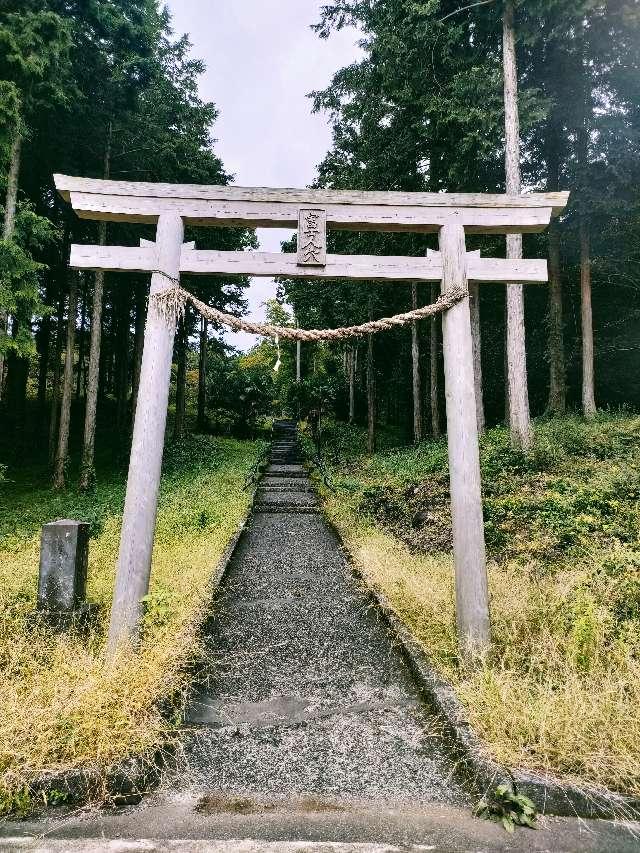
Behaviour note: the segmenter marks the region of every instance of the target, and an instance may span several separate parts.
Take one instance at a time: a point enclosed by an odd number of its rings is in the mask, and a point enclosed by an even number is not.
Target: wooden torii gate
[[[450,194],[277,189],[163,184],[95,180],[55,175],[56,188],[81,218],[157,225],[156,242],[142,241],[140,247],[72,246],[70,264],[75,269],[151,273],[151,295],[157,294],[177,283],[181,274],[272,276],[337,279],[442,282],[442,291],[468,287],[469,282],[531,283],[548,281],[546,260],[484,259],[465,250],[465,233],[522,233],[542,231],[566,206],[569,193],[549,193],[518,196],[462,193]],[[489,641],[489,613],[469,300],[462,300],[443,314],[443,340],[458,632],[462,648],[468,652],[486,649]],[[166,421],[175,330],[152,299],[148,313],[109,636],[111,655],[120,641],[137,637],[143,599],[148,592]],[[256,252],[197,251],[192,244],[184,244],[184,225],[227,227],[298,227],[298,255]],[[360,231],[438,233],[440,250],[422,258],[327,255],[327,228]]]

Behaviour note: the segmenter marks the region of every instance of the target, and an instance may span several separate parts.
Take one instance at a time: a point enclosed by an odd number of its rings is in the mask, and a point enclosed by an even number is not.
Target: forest
[[[86,176],[198,183],[225,183],[231,179],[210,146],[216,105],[201,102],[196,91],[202,64],[190,56],[188,38],[173,35],[168,15],[151,2],[88,4],[30,2],[4,6],[2,21],[2,151],[6,186],[0,340],[4,434],[42,448],[46,442],[56,487],[64,485],[70,420],[84,422],[82,487],[90,484],[97,419],[115,417],[119,435],[128,434],[141,354],[147,284],[140,276],[71,275],[65,267],[69,244],[77,241],[128,243],[140,237],[124,225],[97,226],[79,221],[52,191],[53,171]],[[547,234],[525,238],[525,257],[549,257],[550,287],[527,288],[525,314],[529,400],[533,414],[637,405],[637,286],[633,272],[637,263],[638,8],[631,2],[589,3],[530,3],[517,6],[517,51],[523,189],[572,190],[569,211]],[[313,108],[329,114],[334,143],[318,169],[318,187],[389,190],[498,192],[504,189],[501,4],[460,9],[455,3],[345,2],[327,6],[316,28],[321,38],[350,23],[362,32],[365,58],[337,72],[327,90],[312,93]],[[367,419],[367,357],[373,361],[377,424],[394,428],[405,442],[442,431],[442,388],[438,332],[423,323],[413,357],[411,334],[398,331],[346,351],[303,351],[303,374],[313,401],[359,423]],[[205,328],[191,315],[176,337],[176,435],[183,431],[185,390],[190,369],[201,371],[197,425],[243,432],[248,408],[266,416],[274,395],[269,376],[246,370],[215,328]],[[302,327],[332,327],[392,314],[432,300],[428,286],[280,282],[281,304]],[[505,419],[504,288],[482,287],[479,311],[485,421],[493,425]],[[334,252],[424,254],[430,240],[418,236],[331,233]],[[198,280],[193,286],[214,305],[242,312],[247,281]],[[201,248],[252,248],[253,234],[218,228],[197,234]],[[247,391],[222,400],[205,392],[216,370],[231,374]],[[497,257],[505,250],[501,239],[481,237],[469,239],[469,247]],[[419,403],[418,426],[414,425],[413,389]]]
[[[54,190],[54,173],[115,180],[227,185],[236,180],[216,153],[217,107],[198,94],[205,67],[158,0],[3,0],[0,4],[0,430],[0,661],[7,674],[0,695],[0,815],[30,811],[28,775],[45,767],[79,767],[155,750],[176,732],[160,706],[180,701],[199,642],[210,572],[250,505],[246,484],[264,454],[273,418],[290,417],[302,424],[304,445],[321,474],[317,483],[328,515],[363,574],[382,591],[456,690],[497,759],[626,792],[640,792],[638,730],[640,591],[640,421],[640,4],[635,0],[328,0],[314,26],[320,48],[336,31],[353,26],[360,33],[362,57],[337,71],[326,88],[309,93],[309,108],[328,117],[332,145],[317,168],[313,188],[390,191],[503,193],[571,191],[568,208],[544,233],[514,237],[469,234],[466,245],[486,257],[547,258],[550,283],[524,287],[487,284],[472,289],[477,406],[495,640],[491,658],[480,671],[469,671],[458,657],[455,642],[441,317],[342,344],[259,340],[246,352],[234,347],[232,336],[188,307],[177,326],[154,573],[142,651],[104,672],[101,661],[141,367],[149,290],[148,275],[76,272],[67,264],[72,243],[132,246],[155,236],[153,226],[81,220]],[[32,634],[23,621],[35,598],[39,528],[59,516],[91,523],[89,591],[101,618],[89,641]],[[401,313],[437,300],[437,285],[281,279],[265,313],[272,324],[328,330]],[[329,250],[343,255],[422,255],[437,247],[437,235],[330,231]],[[247,314],[249,277],[193,277],[181,284],[207,304],[238,316]],[[252,229],[187,228],[198,249],[256,250],[259,242]],[[526,351],[526,364],[511,365],[510,340]],[[282,251],[296,251],[295,234]]]

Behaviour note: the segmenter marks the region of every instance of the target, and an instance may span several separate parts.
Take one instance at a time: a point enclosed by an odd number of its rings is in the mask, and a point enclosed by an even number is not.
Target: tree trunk
[[[82,459],[79,486],[82,491],[90,490],[95,482],[95,440],[98,398],[100,389],[100,374],[102,331],[102,319],[105,275],[103,271],[95,272],[90,338],[89,364],[86,385],[86,396]],[[103,176],[107,180],[110,174],[112,126],[109,122],[105,148]],[[100,222],[98,234],[99,245],[107,245],[107,222]]]
[[[59,416],[60,390],[61,362],[63,335],[64,311],[64,306],[65,302],[64,293],[60,293],[56,326],[56,342],[53,375],[52,378],[52,394],[49,427],[49,440],[48,457],[50,468],[54,465],[57,443]]]
[[[186,313],[180,320],[178,325],[177,346],[177,365],[176,388],[175,417],[174,423],[173,440],[176,441],[182,439],[184,435],[185,423],[186,395],[187,342],[187,318]]]
[[[14,138],[11,149],[9,170],[7,180],[7,188],[5,202],[5,208],[3,226],[3,239],[8,240],[12,239],[15,226],[15,219],[17,207],[17,201],[21,160],[22,143],[23,139],[22,135],[22,131],[18,129]]]
[[[10,429],[13,439],[14,448],[17,449],[25,444],[26,440],[25,428],[26,424],[26,395],[29,370],[29,360],[18,355],[15,350],[11,350],[7,360],[8,366],[6,388],[6,405]],[[14,317],[14,327],[11,334],[17,334],[18,328],[17,322]]]
[[[367,391],[367,406],[368,432],[367,451],[370,456],[376,451],[376,387],[375,376],[374,353],[374,337],[372,334],[368,336],[367,359],[367,377],[366,381]]]
[[[82,383],[84,372],[85,348],[86,315],[87,303],[87,289],[85,283],[82,288],[81,309],[81,319],[79,335],[78,350],[78,364],[76,390],[76,400],[80,400],[82,388]]]
[[[584,40],[582,44],[581,66],[583,81],[581,121],[576,134],[576,142],[579,176],[579,231],[580,253],[582,365],[582,407],[585,418],[594,418],[596,411],[594,380],[594,345],[592,307],[590,234],[588,211],[589,187],[589,141],[593,112],[592,92],[588,72],[585,44]]]
[[[140,376],[144,344],[144,339],[146,315],[146,305],[147,289],[145,284],[138,284],[136,291],[136,305],[133,358],[132,373],[131,418],[131,430],[135,421],[135,414],[138,396]]]
[[[552,219],[548,236],[549,280],[549,393],[547,409],[548,413],[560,415],[566,412],[566,383],[563,332],[563,315],[560,246],[560,237],[557,224]]]
[[[80,489],[86,491],[93,486],[95,478],[94,461],[97,406],[99,389],[100,363],[100,355],[102,332],[102,317],[104,286],[104,271],[99,271],[95,274],[90,337],[89,364],[86,385],[86,398],[84,432],[80,482]],[[106,245],[106,222],[101,222],[99,233],[99,245]]]
[[[422,393],[420,369],[420,357],[419,334],[418,322],[414,321],[411,325],[412,380],[413,400],[413,439],[415,444],[419,443],[423,440],[422,405]],[[412,310],[417,310],[418,304],[417,283],[412,283],[411,290]]]
[[[39,355],[38,378],[38,388],[37,395],[38,407],[41,413],[45,413],[46,407],[47,383],[51,334],[51,318],[47,316],[42,319],[38,336],[38,349]]]
[[[473,352],[474,379],[476,403],[476,417],[478,433],[480,435],[485,431],[485,420],[483,400],[483,383],[481,353],[480,299],[480,291],[478,283],[470,282],[469,287],[469,302]]]
[[[206,428],[206,381],[207,359],[208,337],[208,323],[206,317],[201,317],[199,356],[198,392],[197,411],[197,425],[198,431],[203,432]]]
[[[116,328],[115,353],[115,360],[116,368],[115,372],[116,404],[116,421],[117,433],[120,441],[124,442],[125,437],[128,433],[128,422],[127,413],[129,397],[129,346],[130,324],[130,288],[122,288],[118,294],[118,314]]]
[[[71,414],[71,407],[73,392],[73,374],[77,311],[78,283],[78,276],[77,272],[72,272],[70,279],[66,350],[60,416],[60,422],[56,460],[54,471],[53,484],[54,489],[59,490],[64,489],[66,484],[66,468],[68,460],[68,451]]]
[[[530,419],[527,383],[523,285],[519,284],[507,284],[507,354],[509,410],[511,438],[513,446],[527,451],[531,446],[533,438]],[[517,73],[515,43],[514,8],[513,0],[505,0],[503,23],[504,102],[505,110],[505,131],[506,145],[505,152],[506,190],[508,194],[517,195],[521,194],[520,144]],[[507,235],[507,258],[517,260],[522,259],[522,235]]]
[[[351,344],[349,351],[349,371],[348,375],[349,389],[349,424],[353,424],[355,419],[355,384],[357,360],[357,345]]]
[[[549,391],[547,413],[563,415],[566,410],[566,376],[563,333],[563,302],[561,272],[560,231],[556,220],[552,218],[548,231],[549,304],[548,319]],[[562,125],[555,106],[553,106],[547,123],[545,144],[547,167],[547,192],[554,192],[560,190],[560,150],[562,143]],[[552,48],[549,48],[551,57],[547,63],[557,74],[559,67]]]
[[[103,332],[101,362],[100,377],[100,394],[101,400],[105,398],[112,392],[112,368],[113,364],[112,351],[112,336],[113,316],[108,316],[106,312],[103,321]],[[105,307],[106,308],[107,301],[106,294],[103,298]]]
[[[582,342],[582,401],[583,413],[586,418],[593,418],[596,413],[594,382],[594,344],[592,314],[591,281],[590,238],[587,223],[582,215],[580,222],[580,262],[581,284],[581,320]]]
[[[438,369],[439,353],[438,315],[433,315],[430,320],[430,397],[431,419],[431,430],[433,438],[437,440],[441,437],[439,395],[439,373]],[[438,284],[431,284],[431,301],[434,302],[438,300]]]
[[[18,126],[12,143],[9,168],[7,179],[7,189],[5,199],[5,208],[3,224],[3,240],[11,240],[14,232],[21,160],[22,140],[22,128]],[[5,365],[4,357],[0,352],[0,399],[2,399]],[[3,310],[0,314],[0,335],[7,330],[8,314]]]

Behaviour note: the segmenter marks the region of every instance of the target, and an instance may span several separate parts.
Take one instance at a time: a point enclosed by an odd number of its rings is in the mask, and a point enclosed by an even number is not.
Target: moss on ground
[[[364,574],[385,593],[442,673],[452,681],[473,723],[499,761],[640,794],[640,515],[640,419],[623,415],[602,415],[590,423],[574,417],[536,422],[536,449],[528,454],[512,451],[506,429],[491,429],[483,438],[481,452],[492,615],[492,649],[482,667],[469,671],[457,658],[446,445],[440,442],[364,456],[358,440],[354,450],[343,427],[333,424],[325,434],[325,452],[338,492],[326,495],[326,506]]]
[[[140,652],[125,651],[111,668],[104,665],[103,648],[112,594],[124,492],[124,477],[120,474],[100,475],[95,493],[82,496],[71,490],[59,494],[36,484],[30,471],[0,485],[0,742],[0,811],[20,810],[28,781],[40,771],[90,767],[105,771],[128,756],[151,754],[166,744],[180,719],[181,697],[187,683],[187,667],[199,654],[198,630],[211,593],[210,580],[219,560],[249,506],[250,492],[243,490],[244,481],[258,454],[258,444],[196,435],[168,449],[164,464],[151,584]],[[91,523],[88,599],[98,604],[100,615],[95,629],[85,640],[71,633],[61,634],[29,624],[28,615],[34,608],[37,586],[40,529],[43,523],[65,516]]]

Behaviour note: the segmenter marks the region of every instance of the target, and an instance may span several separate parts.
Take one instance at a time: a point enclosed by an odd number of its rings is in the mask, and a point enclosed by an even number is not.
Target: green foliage
[[[143,631],[147,631],[164,625],[171,619],[173,603],[171,592],[156,585],[153,593],[143,597],[142,602],[144,610]]]
[[[55,808],[66,804],[69,800],[70,796],[68,792],[53,788],[47,791],[43,792],[43,799],[46,806]]]
[[[14,819],[23,820],[30,816],[33,807],[32,798],[28,786],[25,785],[18,788],[0,785],[0,818],[5,818],[10,817]]]
[[[536,442],[530,454],[512,450],[507,429],[495,428],[483,435],[480,455],[484,498],[485,537],[490,555],[498,559],[541,560],[541,571],[555,571],[562,559],[582,558],[598,546],[604,554],[613,548],[618,556],[635,547],[640,535],[640,421],[636,418],[603,415],[589,423],[576,418],[541,420],[535,424]],[[335,484],[354,491],[354,480],[359,483],[359,510],[372,516],[413,547],[439,550],[450,546],[450,514],[447,455],[445,442],[424,442],[416,447],[380,451],[370,458],[365,457],[366,446],[363,431],[330,422],[324,430],[324,454],[332,465]],[[629,601],[628,618],[637,618],[637,565],[626,555],[622,563],[598,560],[599,572],[624,578],[624,593],[608,589],[608,595],[620,596],[619,613],[627,612],[622,601]]]
[[[316,418],[322,414],[331,411],[339,390],[338,384],[339,380],[335,373],[330,375],[326,370],[320,368],[313,374],[303,379],[300,383],[291,382],[286,389],[285,398],[287,410],[297,417],[306,420],[312,415]]]
[[[20,97],[18,88],[14,82],[7,80],[0,80],[0,157],[3,162],[8,159],[15,130],[18,126],[20,121]]]
[[[505,784],[500,784],[491,795],[481,800],[476,809],[476,815],[501,824],[507,832],[513,833],[516,826],[520,826],[535,829],[536,809],[535,804],[528,798],[521,794],[517,794],[512,788]]]
[[[62,103],[66,101],[68,93],[66,89],[71,32],[70,23],[54,12],[44,9],[24,9],[0,13],[0,74],[3,79],[13,82],[18,90],[21,109],[29,120],[31,112],[36,106],[45,105],[49,107],[57,102]]]
[[[241,437],[254,436],[258,431],[262,419],[271,413],[276,395],[276,376],[273,370],[277,356],[273,344],[264,342],[245,355],[230,353],[221,345],[210,346],[207,361],[208,415],[211,429],[219,433]]]
[[[640,371],[638,265],[640,198],[639,116],[636,106],[640,98],[640,18],[636,2],[604,3],[538,0],[515,4],[523,182],[528,189],[572,190],[568,215],[559,221],[565,311],[564,330],[570,405],[577,404],[580,394],[579,254],[578,219],[586,218],[591,236],[598,404],[640,406],[640,386],[631,380]],[[314,108],[329,113],[333,130],[333,145],[318,169],[318,187],[375,190],[497,192],[504,188],[504,123],[502,65],[502,3],[418,2],[414,0],[336,0],[323,4],[316,30],[323,39],[351,24],[361,32],[362,56],[337,72],[327,88],[313,93]],[[393,282],[369,289],[346,282],[305,282],[284,282],[282,288],[302,325],[318,328],[360,322],[369,315],[386,316],[408,309],[409,289]],[[404,427],[407,441],[411,427],[411,372],[407,329],[376,338],[376,377],[380,421]],[[482,340],[485,408],[493,424],[504,417],[504,298],[501,290],[482,289]],[[548,400],[548,297],[528,289],[526,319],[530,395],[533,413],[542,414]],[[430,236],[331,233],[332,250],[357,254],[421,254],[436,244]],[[469,238],[469,246],[493,257],[504,253],[504,238]],[[547,237],[526,236],[525,255],[545,257]],[[358,399],[358,417],[364,417],[362,399]],[[356,382],[362,388],[365,376],[360,372]],[[425,287],[418,298],[429,301]]]
[[[38,263],[21,247],[13,241],[0,240],[0,309],[22,317],[29,317],[34,313],[42,313],[46,310],[40,299],[39,286],[39,272],[45,267]],[[35,353],[35,348],[30,327],[23,324],[19,326],[17,335],[11,336],[0,327],[0,353],[5,354],[12,349],[20,354],[29,355]]]

